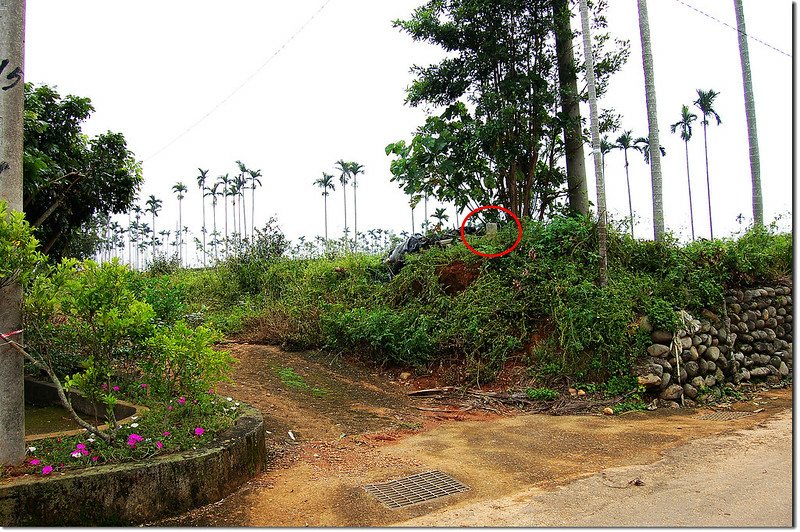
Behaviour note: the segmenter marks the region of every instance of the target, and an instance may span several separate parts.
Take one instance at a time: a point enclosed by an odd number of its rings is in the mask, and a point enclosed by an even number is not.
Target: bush
[[[173,274],[181,269],[181,261],[179,255],[176,253],[169,255],[167,253],[156,251],[155,255],[147,264],[145,269],[148,274],[152,276],[160,276]]]
[[[5,287],[15,282],[27,283],[36,266],[44,261],[44,256],[37,251],[38,241],[33,235],[33,231],[29,224],[24,218],[24,213],[17,211],[9,211],[5,201],[0,200],[0,289]]]

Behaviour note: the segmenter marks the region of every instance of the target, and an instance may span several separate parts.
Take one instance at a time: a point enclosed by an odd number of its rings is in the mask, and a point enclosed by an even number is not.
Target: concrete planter
[[[146,523],[220,500],[234,491],[247,480],[264,469],[267,459],[263,421],[260,411],[242,404],[240,417],[234,426],[205,447],[193,451],[159,457],[142,462],[93,467],[50,477],[24,477],[0,484],[0,526],[125,526]]]

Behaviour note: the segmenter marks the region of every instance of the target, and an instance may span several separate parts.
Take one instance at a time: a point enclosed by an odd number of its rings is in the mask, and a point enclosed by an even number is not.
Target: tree
[[[315,185],[322,189],[322,194],[324,199],[325,233],[325,244],[327,249],[328,241],[328,227],[327,204],[327,199],[331,191],[335,191],[334,176],[323,171],[323,176],[314,181],[314,185]]]
[[[213,242],[215,257],[215,261],[218,260],[218,240],[217,238],[218,234],[216,226],[216,217],[217,197],[221,195],[218,188],[224,184],[220,181],[216,181],[211,187],[205,187],[205,196],[211,196],[212,198],[213,233],[214,237]]]
[[[638,9],[643,68],[644,72],[646,102],[649,134],[648,139],[648,146],[660,146],[657,116],[657,108],[653,62],[650,39],[650,34],[646,0],[638,0]],[[653,205],[654,237],[656,241],[662,240],[665,234],[663,207],[662,178],[660,160],[660,154],[657,149],[652,155],[650,167],[651,173]]]
[[[602,288],[608,284],[607,270],[608,265],[607,250],[607,243],[605,182],[602,167],[595,80],[594,61],[592,52],[587,0],[580,0],[580,6],[583,35],[583,42],[586,65],[586,75],[589,92],[590,120],[591,136],[597,187],[598,211],[599,271],[599,284]]]
[[[357,219],[357,197],[356,193],[357,187],[357,176],[360,174],[364,174],[364,166],[358,163],[351,161],[348,165],[349,174],[352,178],[352,184],[354,196],[353,208],[354,214],[354,242],[356,249],[358,242]]]
[[[708,117],[712,116],[716,119],[717,125],[721,124],[721,119],[713,107],[714,101],[719,94],[712,89],[705,91],[697,89],[698,98],[694,101],[694,105],[700,110],[703,116],[701,123],[703,125],[705,164],[707,180],[708,209],[709,213],[710,239],[714,240],[713,231],[713,222],[711,204],[710,179],[708,157],[707,130],[709,123]]]
[[[146,203],[148,207],[146,211],[152,214],[152,219],[153,223],[152,228],[152,244],[153,258],[155,258],[156,248],[156,227],[155,220],[158,213],[161,209],[162,205],[162,201],[158,199],[153,195],[150,195]]]
[[[176,193],[179,205],[179,219],[178,223],[180,228],[182,225],[182,200],[184,196],[188,189],[184,183],[180,182],[172,186],[172,190]],[[184,265],[183,258],[183,237],[179,231],[178,240],[178,252],[180,262],[182,266]]]
[[[692,197],[690,173],[688,150],[688,143],[692,136],[692,122],[697,119],[697,115],[691,113],[687,105],[683,105],[681,112],[681,119],[670,126],[670,130],[673,134],[680,129],[680,136],[685,144],[685,152],[687,179],[689,199],[690,213],[690,220],[692,240],[695,241],[695,235],[693,215],[693,201]]]
[[[225,174],[218,177],[218,185],[221,185],[222,187],[219,194],[223,198],[224,212],[225,239],[224,239],[226,252],[228,247],[228,223],[227,202],[227,198],[229,194],[229,190],[230,182],[229,174]]]
[[[209,170],[204,170],[198,167],[199,174],[196,178],[201,194],[202,210],[202,232],[203,236],[202,245],[203,265],[205,268],[207,259],[206,248],[206,236],[207,232],[206,225],[205,199],[207,195],[206,192],[207,189],[206,184]]]
[[[347,220],[347,211],[346,192],[350,177],[350,166],[348,162],[341,159],[336,162],[336,168],[340,173],[339,181],[342,186],[344,206],[344,227],[345,245],[347,248],[347,241],[346,241],[348,233]]]
[[[504,206],[516,215],[531,216],[537,211],[541,217],[560,208],[559,201],[568,194],[564,187],[566,175],[559,166],[563,148],[563,122],[555,113],[558,92],[557,59],[553,36],[554,24],[551,0],[500,0],[489,3],[484,0],[430,0],[413,12],[410,20],[397,20],[394,24],[414,39],[440,46],[447,52],[447,58],[432,66],[411,68],[415,78],[407,91],[406,104],[440,110],[426,119],[409,142],[403,140],[387,145],[386,154],[394,156],[390,167],[393,177],[407,195],[427,194],[462,209],[491,204]],[[607,53],[602,50],[607,34],[596,36],[598,59],[596,63],[597,93],[601,93],[610,75],[623,64],[627,55],[627,45],[622,42],[616,51]],[[594,2],[593,19],[596,27],[603,24],[603,2]]]
[[[436,209],[431,216],[437,220],[436,231],[441,230],[442,224],[450,219],[446,213],[446,209],[442,207]]]
[[[254,226],[255,212],[255,197],[254,197],[256,186],[263,186],[259,178],[262,177],[261,170],[248,169],[248,173],[249,177],[251,194],[251,207],[252,211],[251,216],[251,234],[255,239],[255,230]]]
[[[632,206],[631,192],[629,174],[629,162],[627,152],[630,149],[641,151],[641,148],[637,145],[635,143],[630,130],[626,130],[616,139],[615,148],[623,151],[624,157],[626,180],[628,196],[630,221],[630,227],[631,237],[634,238],[634,222]]]
[[[246,218],[245,193],[247,187],[247,179],[248,169],[241,161],[237,160],[236,163],[239,168],[240,172],[236,177],[237,186],[240,199],[240,207],[241,211],[240,216],[240,231],[246,239],[247,234],[246,225]]]
[[[734,0],[734,7],[736,16],[738,33],[738,40],[742,73],[747,127],[752,184],[752,198],[754,225],[763,227],[763,205],[760,174],[760,161],[758,143],[755,107],[750,68],[750,63],[742,1]]]
[[[554,0],[552,4],[559,85],[559,89],[563,118],[563,130],[569,207],[572,212],[587,215],[589,211],[589,204],[581,118],[579,106],[580,98],[577,83],[576,67],[572,49],[573,35],[570,24],[571,12],[569,8],[569,0]]]
[[[54,261],[66,256],[89,257],[96,251],[75,245],[86,242],[84,237],[93,218],[126,212],[130,207],[142,182],[141,167],[127,147],[126,140],[121,133],[107,132],[90,138],[82,132],[81,125],[95,111],[89,99],[70,95],[63,97],[54,89],[46,85],[36,86],[27,82],[25,87],[24,152],[24,209],[42,244],[42,250]]]

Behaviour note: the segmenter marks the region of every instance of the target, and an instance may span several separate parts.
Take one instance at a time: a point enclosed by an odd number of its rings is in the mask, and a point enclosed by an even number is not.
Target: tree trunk
[[[325,245],[326,251],[327,253],[328,243],[328,226],[327,205],[327,194],[325,194],[324,197],[324,205],[325,227]]]
[[[255,213],[255,202],[254,197],[256,185],[255,184],[255,178],[253,179],[251,190],[251,238],[255,238],[255,229],[254,225]]]
[[[653,200],[654,237],[657,242],[664,238],[665,229],[663,209],[662,182],[660,158],[661,158],[657,115],[657,108],[652,54],[651,49],[649,25],[646,0],[638,0],[640,33],[645,84],[647,110],[649,133],[649,146],[656,148],[650,150],[650,164]]]
[[[182,201],[183,200],[179,199],[179,223],[178,221],[179,229],[178,241],[179,249],[179,260],[182,268],[183,266],[183,234],[181,230],[182,228]]]
[[[353,172],[353,177],[354,204],[353,210],[354,212],[354,251],[357,251],[358,242],[357,240],[358,236],[357,225],[357,173]]]
[[[595,84],[595,76],[588,13],[587,0],[580,0],[580,7],[583,36],[583,42],[586,65],[586,75],[589,92],[590,122],[593,154],[597,186],[598,208],[598,227],[600,263],[599,268],[599,286],[607,286],[607,262],[606,205],[604,177],[602,171],[602,155],[600,145],[596,91]]]
[[[688,141],[685,140],[686,169],[687,173],[687,178],[688,190],[690,209],[690,219],[691,229],[692,241],[695,241],[695,234],[693,216],[693,203],[691,187],[690,172],[689,166],[688,145]]]
[[[624,152],[625,165],[626,179],[628,198],[629,204],[630,226],[630,230],[631,238],[635,238],[634,235],[634,220],[632,206],[631,190],[630,186],[629,173],[629,165],[627,155],[627,149],[625,149]]]
[[[205,196],[204,190],[201,186],[202,213],[202,222],[203,244],[203,267],[206,267],[207,256],[206,249],[206,235],[207,231],[206,226]]]
[[[573,213],[588,214],[589,206],[581,121],[577,80],[572,44],[572,32],[570,24],[570,12],[568,0],[554,0],[553,5],[553,12],[561,104],[563,113],[567,116],[564,126],[564,131],[569,208]]]
[[[4,169],[0,173],[0,199],[6,201],[9,210],[23,211],[23,120],[24,90],[21,78],[24,58],[25,0],[7,0],[4,4],[5,10],[0,11],[0,58],[10,61],[3,73],[2,89],[0,93],[0,160]],[[5,345],[0,348],[0,465],[14,465],[22,462],[25,456],[24,403],[24,375],[22,355]],[[0,335],[22,329],[22,288],[19,282],[0,289]],[[13,76],[18,73],[19,79]]]
[[[710,179],[709,172],[708,154],[707,143],[707,124],[705,120],[703,122],[704,143],[705,163],[706,172],[707,180],[707,186],[708,208],[709,216],[710,238],[712,240],[714,239],[713,232],[713,226],[711,204]]]
[[[742,71],[746,118],[747,124],[750,162],[752,182],[752,200],[754,225],[763,227],[763,205],[760,175],[760,163],[754,97],[751,76],[749,55],[742,2],[741,0],[734,0],[734,5],[737,23],[739,48]]]
[[[347,219],[347,214],[346,191],[346,183],[344,183],[343,186],[344,213],[344,240],[345,250],[349,248],[347,240],[348,236]]]

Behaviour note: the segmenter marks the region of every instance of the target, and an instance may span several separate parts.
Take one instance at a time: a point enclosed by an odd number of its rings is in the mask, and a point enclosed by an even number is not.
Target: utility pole
[[[0,0],[0,199],[7,202],[9,210],[23,211],[23,189],[22,185],[24,84],[23,77],[24,32],[25,0]],[[13,349],[0,343],[0,465],[19,464],[25,458],[24,402],[24,374],[23,357]],[[18,282],[0,290],[0,334],[7,334],[21,329],[22,317],[22,287]],[[19,336],[9,338],[21,342]]]

